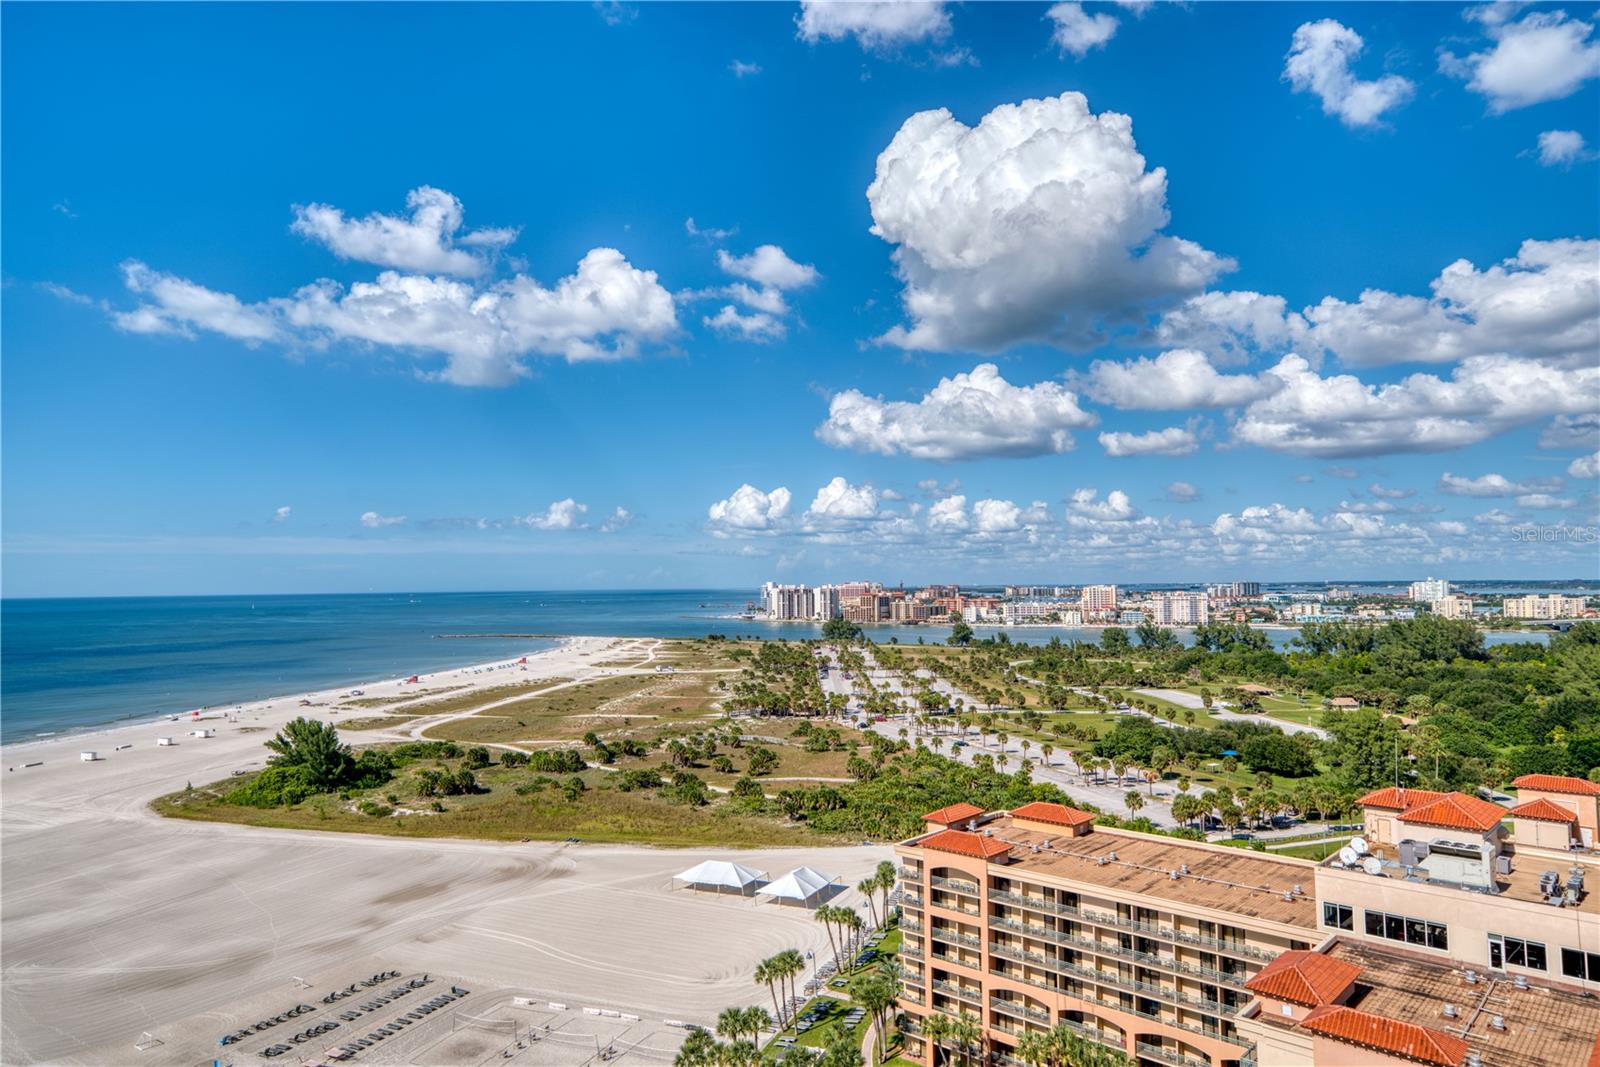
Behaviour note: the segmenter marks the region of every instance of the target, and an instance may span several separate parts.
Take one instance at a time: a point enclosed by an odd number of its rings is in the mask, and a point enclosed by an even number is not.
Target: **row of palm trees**
[[[799,950],[790,948],[782,951],[758,963],[754,973],[754,979],[757,984],[765,984],[773,1001],[775,1013],[780,1026],[786,1026],[791,1013],[790,1008],[795,1000],[794,979],[805,971],[805,960]]]

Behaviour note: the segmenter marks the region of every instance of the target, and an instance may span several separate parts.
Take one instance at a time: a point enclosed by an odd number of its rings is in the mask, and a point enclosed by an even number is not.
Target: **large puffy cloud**
[[[930,529],[945,531],[956,531],[965,530],[970,523],[966,508],[967,497],[958,494],[938,500],[929,507],[926,520]]]
[[[1407,102],[1414,93],[1414,85],[1405,78],[1391,74],[1365,81],[1356,77],[1350,67],[1365,48],[1362,36],[1331,18],[1302,24],[1294,33],[1283,73],[1295,91],[1313,93],[1320,99],[1325,113],[1336,117],[1348,127],[1375,126],[1384,113]]]
[[[1267,373],[1281,381],[1281,389],[1249,405],[1231,427],[1235,440],[1287,453],[1320,456],[1354,456],[1401,452],[1443,451],[1475,443],[1536,419],[1562,414],[1579,414],[1600,408],[1600,366],[1566,368],[1512,357],[1472,357],[1456,368],[1448,379],[1420,373],[1383,386],[1368,384],[1350,375],[1320,376],[1303,357],[1290,355]]]
[[[1513,22],[1509,16],[1515,7],[1488,3],[1468,13],[1479,21],[1493,44],[1490,48],[1461,57],[1447,51],[1440,55],[1441,71],[1467,80],[1468,87],[1487,98],[1491,112],[1500,113],[1571,95],[1589,80],[1600,76],[1600,44],[1592,40],[1593,23],[1569,17],[1562,11],[1535,11]]]
[[[1315,341],[1350,365],[1371,365],[1404,361],[1457,361],[1474,355],[1510,353],[1542,357],[1591,358],[1600,345],[1600,240],[1524,241],[1516,256],[1481,270],[1465,259],[1449,264],[1432,283],[1433,298],[1397,295],[1379,290],[1365,290],[1354,304],[1329,297],[1305,311]]]
[[[1209,293],[1193,298],[1164,314],[1154,334],[1163,343],[1227,350],[1327,350],[1352,367],[1409,362],[1455,362],[1477,355],[1514,355],[1584,362],[1600,347],[1600,239],[1524,240],[1516,255],[1481,270],[1465,258],[1450,264],[1430,283],[1431,297],[1367,289],[1352,303],[1330,296],[1300,312],[1288,311],[1283,299],[1250,292]]]
[[[746,482],[725,499],[712,504],[707,511],[713,532],[739,531],[744,532],[757,532],[769,530],[786,517],[791,503],[791,492],[785,487],[778,487],[765,493]]]
[[[913,42],[942,39],[950,32],[951,20],[943,0],[802,0],[800,14],[796,20],[799,38],[812,43],[822,40],[838,41],[852,36],[865,50],[891,50]]]
[[[464,222],[464,209],[459,199],[447,192],[430,186],[422,186],[408,193],[409,219],[375,212],[361,219],[348,218],[338,208],[325,204],[295,205],[292,231],[327,246],[340,258],[410,271],[478,276],[490,267],[483,253],[496,251],[516,239],[517,229],[495,228],[460,232]]]
[[[1269,375],[1225,375],[1218,372],[1204,353],[1190,349],[1176,349],[1152,358],[1140,358],[1129,361],[1095,361],[1085,374],[1075,377],[1092,399],[1129,410],[1177,410],[1236,407],[1271,394],[1282,385],[1282,381]]]
[[[1167,234],[1166,175],[1162,167],[1147,171],[1133,139],[1129,117],[1112,112],[1093,115],[1083,94],[1069,92],[1057,97],[999,106],[970,128],[942,108],[910,116],[878,159],[875,177],[867,192],[876,234],[892,244],[910,325],[892,328],[882,340],[910,349],[995,351],[1029,339],[1070,346],[1093,345],[1111,327],[1203,289],[1233,263],[1193,243]]]
[[[594,248],[581,259],[575,272],[548,287],[523,273],[485,284],[444,275],[383,271],[374,279],[345,286],[324,278],[285,297],[250,303],[132,261],[124,265],[125,283],[141,301],[133,310],[111,312],[115,324],[126,331],[191,335],[203,329],[249,343],[271,341],[314,348],[347,341],[444,357],[444,366],[430,376],[461,385],[505,385],[527,373],[523,360],[532,355],[560,356],[572,361],[624,358],[636,355],[643,344],[665,342],[679,328],[673,300],[652,271],[637,269],[615,248]],[[368,258],[379,258],[379,250],[367,247],[386,231],[370,218],[349,224],[360,239],[338,230],[341,239]],[[477,230],[465,237],[483,248],[493,242]]]
[[[526,372],[521,360],[528,354],[557,355],[574,362],[635,356],[642,342],[666,340],[678,327],[673,301],[653,272],[637,269],[617,249],[597,248],[584,255],[576,271],[549,288],[522,274],[484,289],[445,278],[384,272],[373,282],[354,283],[347,289],[326,281],[307,287],[282,305],[285,318],[294,326],[333,340],[359,340],[381,345],[445,353],[448,362],[439,377],[463,385],[504,385]]]
[[[889,455],[899,453],[925,459],[952,460],[988,456],[1030,456],[1061,453],[1074,447],[1070,430],[1096,425],[1096,417],[1080,408],[1075,393],[1052,381],[1019,388],[1005,381],[994,364],[981,364],[972,371],[941,380],[935,388],[918,402],[886,401],[851,389],[831,397],[828,419],[816,430],[819,439],[833,446]]]
[[[1119,431],[1101,433],[1098,438],[1107,455],[1114,458],[1152,455],[1179,456],[1192,454],[1199,448],[1199,436],[1193,429],[1185,427],[1170,427],[1163,429],[1139,433]]]
[[[870,485],[852,485],[843,477],[836,476],[819,489],[806,514],[808,519],[821,520],[862,520],[872,518],[878,514],[878,492]]]
[[[1574,459],[1567,468],[1568,475],[1574,478],[1594,480],[1600,477],[1600,450],[1595,453]]]

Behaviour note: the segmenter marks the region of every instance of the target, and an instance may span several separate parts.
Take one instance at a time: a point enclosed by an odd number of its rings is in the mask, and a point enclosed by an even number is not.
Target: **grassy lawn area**
[[[590,729],[607,736],[645,721],[700,719],[715,712],[714,703],[720,695],[721,675],[665,674],[650,673],[609,677],[515,700],[474,715],[429,728],[426,737],[472,743],[578,739]]]
[[[1327,840],[1280,849],[1269,849],[1272,854],[1320,861],[1338,851],[1349,839],[1348,835],[1327,838]]]
[[[739,811],[726,798],[716,797],[707,806],[691,807],[673,802],[651,790],[624,792],[616,788],[614,773],[591,768],[579,774],[586,788],[574,799],[567,799],[562,786],[572,775],[543,776],[524,768],[485,767],[474,772],[483,793],[435,798],[444,811],[431,811],[435,799],[418,796],[417,781],[422,770],[459,767],[462,760],[420,761],[399,769],[391,782],[375,789],[350,791],[348,795],[320,794],[295,805],[267,809],[228,804],[221,797],[251,779],[241,776],[161,797],[152,804],[158,813],[173,817],[261,826],[383,834],[406,837],[451,837],[502,840],[561,840],[572,836],[585,841],[651,844],[672,847],[715,846],[733,848],[834,843],[832,839],[799,824]],[[392,815],[387,812],[395,806],[413,810],[413,814]],[[362,803],[377,814],[362,813]]]
[[[418,716],[407,714],[398,715],[381,715],[361,717],[339,721],[336,724],[340,730],[347,731],[379,730],[397,727],[414,720]]]
[[[820,1013],[816,1022],[804,1033],[800,1033],[792,1026],[778,1034],[766,1049],[774,1057],[780,1050],[776,1043],[779,1038],[793,1037],[800,1046],[822,1047],[830,1043],[838,1032],[845,1027],[845,1017],[855,1005],[841,986],[853,975],[871,970],[883,960],[897,956],[902,942],[902,934],[897,925],[889,931],[877,949],[877,955],[863,967],[843,971],[828,983],[832,995],[821,994],[806,1003],[796,1017],[803,1016],[814,1009]],[[869,1016],[850,1029],[852,1041],[859,1047],[872,1023]]]
[[[341,708],[377,708],[406,702],[426,696],[440,696],[467,688],[466,686],[446,686],[424,689],[415,689],[396,695],[384,697],[366,697],[343,700],[337,706]]]

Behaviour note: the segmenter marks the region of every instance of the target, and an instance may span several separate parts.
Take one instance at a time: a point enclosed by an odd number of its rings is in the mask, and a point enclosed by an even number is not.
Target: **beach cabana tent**
[[[765,881],[764,873],[733,862],[708,860],[675,876],[674,881],[699,889],[712,889],[719,892],[730,889],[744,895]]]
[[[759,894],[781,902],[791,902],[806,904],[826,892],[836,880],[805,866],[801,866],[792,870],[782,877],[761,889]]]

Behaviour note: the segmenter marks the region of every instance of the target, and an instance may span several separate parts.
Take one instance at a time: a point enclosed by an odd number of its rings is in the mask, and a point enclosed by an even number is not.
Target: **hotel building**
[[[1415,602],[1431,602],[1442,599],[1450,594],[1450,584],[1447,580],[1430,577],[1424,580],[1411,583],[1408,590],[1409,598]]]
[[[1083,587],[1080,597],[1080,606],[1086,618],[1092,618],[1114,612],[1117,607],[1117,587],[1113,585],[1088,585]]]
[[[1473,602],[1469,597],[1458,594],[1453,594],[1430,602],[1430,609],[1433,614],[1442,618],[1459,620],[1474,618]]]
[[[1149,607],[1151,621],[1160,626],[1192,626],[1206,624],[1209,620],[1209,602],[1206,594],[1189,592],[1158,592],[1151,595]]]
[[[1321,863],[1096,826],[1090,814],[1056,804],[1032,803],[1003,813],[960,804],[926,815],[924,833],[899,845],[904,933],[902,1007],[909,1059],[939,1067],[956,1059],[956,1050],[925,1038],[929,1013],[975,1016],[985,1036],[978,1063],[1023,1067],[1014,1050],[1021,1034],[1063,1026],[1084,1040],[1118,1050],[1142,1067],[1354,1067],[1424,1063],[1446,1067],[1598,1067],[1600,1055],[1600,902],[1585,886],[1600,876],[1600,856],[1589,845],[1600,822],[1600,787],[1579,779],[1532,776],[1518,780],[1520,804],[1509,809],[1463,794],[1383,789],[1362,799],[1367,821],[1361,844]]]
[[[1581,597],[1569,597],[1552,594],[1545,596],[1508,597],[1503,600],[1502,613],[1505,618],[1533,620],[1550,620],[1582,617],[1587,609],[1587,601]]]

